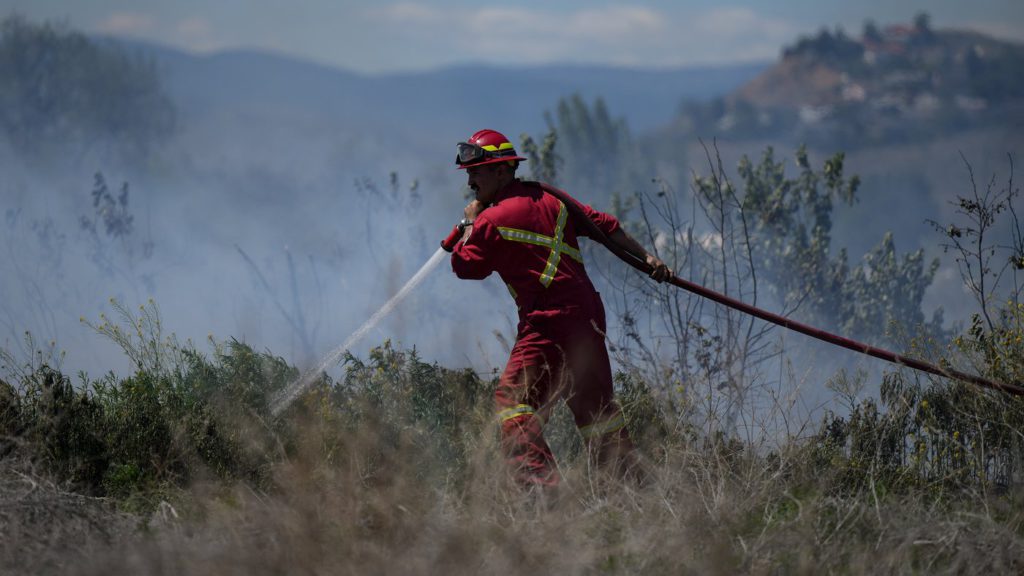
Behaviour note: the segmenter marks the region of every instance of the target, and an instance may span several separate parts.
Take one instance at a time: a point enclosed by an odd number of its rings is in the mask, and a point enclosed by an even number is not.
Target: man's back
[[[567,209],[560,200],[545,192],[538,184],[516,181],[501,191],[493,205],[479,215],[469,238],[453,252],[453,270],[461,278],[483,278],[495,271],[509,287],[522,313],[537,310],[561,309],[592,297],[594,290],[585,270],[577,239],[577,230]],[[619,226],[615,218],[584,207],[609,233]]]

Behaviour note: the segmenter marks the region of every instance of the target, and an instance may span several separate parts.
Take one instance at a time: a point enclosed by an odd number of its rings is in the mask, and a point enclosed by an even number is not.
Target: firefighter
[[[452,268],[461,279],[483,279],[496,272],[508,288],[518,308],[519,320],[516,341],[495,393],[502,447],[518,481],[527,486],[554,487],[561,481],[552,453],[542,434],[542,427],[556,401],[564,398],[586,443],[599,462],[612,468],[615,473],[628,473],[635,464],[632,445],[622,413],[614,401],[610,363],[604,340],[606,327],[603,304],[585,271],[577,238],[589,234],[575,222],[563,202],[544,189],[547,185],[523,181],[514,176],[521,158],[505,135],[493,130],[480,130],[458,145],[456,164],[467,172],[467,183],[476,196],[465,208],[460,240],[452,246]],[[621,228],[615,217],[579,203],[562,193],[562,197],[573,202],[611,241],[643,259],[654,269],[650,276],[661,283],[673,274],[661,260],[650,254]]]

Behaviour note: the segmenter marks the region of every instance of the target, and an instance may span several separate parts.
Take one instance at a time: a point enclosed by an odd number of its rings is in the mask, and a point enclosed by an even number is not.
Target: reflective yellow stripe
[[[564,203],[559,202],[560,208],[553,237],[526,230],[509,227],[498,227],[499,233],[503,239],[545,247],[551,250],[544,269],[540,277],[540,281],[545,287],[549,286],[557,272],[557,268],[563,253],[582,264],[583,260],[579,250],[563,242],[564,228],[567,221],[567,210]]]
[[[567,244],[562,244],[562,253],[569,255],[573,259],[583,264],[582,254],[578,250],[572,247]]]
[[[621,429],[625,426],[624,418],[621,412],[615,416],[608,420],[591,424],[580,428],[580,433],[584,439],[594,438],[615,432]]]
[[[511,284],[506,284],[507,288],[513,299],[517,299],[517,293]]]
[[[548,258],[545,269],[540,278],[541,283],[546,287],[550,285],[557,271],[557,267],[560,261],[563,243],[564,228],[567,218],[567,211],[564,204],[560,202],[560,207],[557,219],[552,246],[552,250]]]
[[[551,248],[553,239],[550,237],[524,230],[507,227],[499,227],[499,232],[504,239],[522,242],[541,246]]]
[[[532,232],[524,230],[508,227],[499,227],[499,233],[504,239],[542,246],[553,250],[553,238]],[[561,252],[569,256],[578,262],[583,263],[582,256],[579,250],[567,244],[563,243],[561,246]]]
[[[523,404],[519,404],[515,406],[500,411],[496,414],[501,422],[524,415],[531,415],[535,414],[534,408],[528,405]]]

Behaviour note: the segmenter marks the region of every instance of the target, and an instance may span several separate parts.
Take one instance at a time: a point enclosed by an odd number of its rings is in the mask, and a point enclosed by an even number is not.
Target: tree
[[[941,332],[942,316],[940,311],[927,324],[921,307],[925,289],[931,284],[938,266],[937,258],[925,266],[923,251],[898,255],[891,233],[886,235],[875,249],[863,256],[859,264],[851,267],[845,249],[833,250],[831,234],[835,201],[851,205],[861,182],[857,176],[847,178],[844,174],[844,154],[838,153],[826,160],[820,171],[812,168],[805,148],[798,149],[795,158],[800,174],[795,178],[786,178],[784,163],[775,160],[773,150],[768,148],[756,166],[746,156],[740,161],[738,172],[743,189],[741,201],[750,223],[751,250],[769,290],[783,305],[809,321],[835,327],[850,337],[881,341],[894,339],[883,335],[894,322],[912,330],[926,324],[929,331]]]
[[[860,60],[863,54],[863,46],[858,42],[847,37],[845,31],[841,28],[836,29],[835,34],[831,33],[826,28],[822,28],[814,37],[803,36],[792,46],[785,47],[783,53],[785,58],[798,57],[834,66],[844,66]]]
[[[876,42],[880,42],[882,39],[882,35],[877,25],[874,20],[867,19],[864,24],[862,37],[865,41]]]
[[[854,201],[861,180],[844,174],[844,155],[838,152],[815,169],[803,147],[796,152],[797,175],[787,175],[786,166],[769,147],[757,163],[744,156],[737,166],[735,181],[726,171],[717,152],[707,151],[707,175],[694,175],[692,199],[676,193],[662,181],[656,194],[637,194],[616,210],[625,227],[649,246],[682,277],[736,299],[876,345],[906,345],[905,335],[942,335],[941,309],[927,321],[922,306],[925,290],[932,284],[938,263],[926,262],[923,251],[899,254],[891,234],[885,235],[874,249],[852,263],[845,250],[832,246],[833,209]],[[602,286],[621,325],[622,336],[617,340],[617,359],[631,370],[639,372],[681,410],[680,417],[713,431],[732,430],[738,416],[761,387],[770,396],[773,392],[763,366],[782,352],[770,334],[771,325],[675,289],[654,285],[635,275],[620,279],[611,277],[612,287]]]
[[[930,15],[926,12],[919,12],[914,16],[913,23],[914,31],[918,34],[924,36],[930,36],[932,33],[930,22]]]
[[[131,157],[144,156],[152,147],[170,134],[174,125],[174,108],[163,91],[160,78],[153,63],[114,44],[97,42],[80,33],[49,23],[37,25],[15,15],[0,22],[0,133],[10,141],[14,149],[31,156],[70,150],[80,157],[91,151],[108,152]]]
[[[544,114],[550,131],[557,133],[558,142],[562,164],[559,174],[563,185],[574,190],[580,198],[589,199],[594,190],[602,196],[608,192],[618,192],[631,187],[640,180],[638,175],[645,172],[642,161],[636,153],[631,134],[623,118],[613,119],[603,99],[597,98],[591,108],[578,93],[570,97],[559,99],[554,116],[549,112]]]
[[[552,127],[545,136],[539,148],[534,138],[525,133],[521,135],[521,144],[520,148],[528,160],[528,165],[533,179],[545,182],[558,186],[558,171],[564,161],[555,149],[558,139],[557,131]]]

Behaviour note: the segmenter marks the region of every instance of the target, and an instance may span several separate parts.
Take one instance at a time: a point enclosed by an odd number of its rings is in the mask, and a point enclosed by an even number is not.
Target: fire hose
[[[934,375],[962,381],[1015,396],[1024,396],[1024,386],[996,381],[950,368],[945,368],[914,358],[901,355],[823,330],[762,309],[673,275],[666,282],[697,295],[768,322],[831,344],[896,364]],[[561,201],[569,211],[576,225],[585,229],[589,236],[603,245],[619,258],[634,268],[649,276],[654,270],[644,259],[613,242],[584,214],[577,201],[561,190],[540,182],[527,182],[539,187]],[[461,236],[461,229],[457,226],[442,243],[442,247],[450,253]]]

